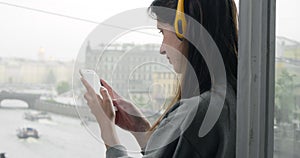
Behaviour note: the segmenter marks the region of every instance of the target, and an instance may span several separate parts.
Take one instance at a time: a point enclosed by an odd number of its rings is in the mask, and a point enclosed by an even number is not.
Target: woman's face
[[[188,46],[188,42],[187,44],[186,40],[180,40],[176,35],[175,30],[174,32],[174,27],[169,24],[163,23],[162,23],[158,21],[157,23],[157,27],[161,32],[163,35],[163,39],[162,44],[160,48],[160,54],[165,55],[169,61],[173,66],[174,70],[178,73],[182,73],[185,69],[185,67],[187,62]]]

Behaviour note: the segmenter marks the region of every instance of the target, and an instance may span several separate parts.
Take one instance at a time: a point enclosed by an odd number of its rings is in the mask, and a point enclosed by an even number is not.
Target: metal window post
[[[275,5],[275,0],[240,0],[239,31],[238,81],[237,110],[237,158],[273,158],[273,131],[274,109],[274,93],[275,79],[274,75],[275,63]]]

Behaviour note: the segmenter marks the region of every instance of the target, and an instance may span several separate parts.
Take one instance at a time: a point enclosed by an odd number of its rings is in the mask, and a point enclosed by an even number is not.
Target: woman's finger
[[[102,103],[103,99],[101,95],[100,97],[98,94],[96,95],[98,100],[99,100],[100,103]]]
[[[100,92],[103,98],[102,102],[105,103],[110,103],[111,102],[111,98],[106,88],[105,87],[101,87],[100,90]]]
[[[117,92],[112,89],[112,88],[105,80],[101,79],[100,80],[101,84],[107,89],[109,94],[113,99],[120,98],[122,97],[117,93]]]

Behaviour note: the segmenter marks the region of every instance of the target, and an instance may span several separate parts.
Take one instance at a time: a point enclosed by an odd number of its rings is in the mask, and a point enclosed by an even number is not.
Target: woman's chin
[[[181,74],[182,72],[181,68],[179,68],[173,65],[173,68],[176,73]]]

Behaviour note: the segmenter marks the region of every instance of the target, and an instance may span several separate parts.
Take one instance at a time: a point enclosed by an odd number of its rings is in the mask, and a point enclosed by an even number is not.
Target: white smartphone
[[[95,93],[101,96],[100,93],[100,89],[101,85],[100,83],[100,79],[96,72],[94,70],[88,69],[80,69],[79,72],[82,77],[86,80],[95,91]]]
[[[84,77],[84,78],[93,88],[96,93],[97,94],[101,97],[102,97],[100,93],[100,87],[102,86],[100,82],[100,78],[99,77],[95,71],[90,69],[80,69],[79,72],[82,77]],[[114,106],[113,106],[115,111],[118,111],[118,109]]]

